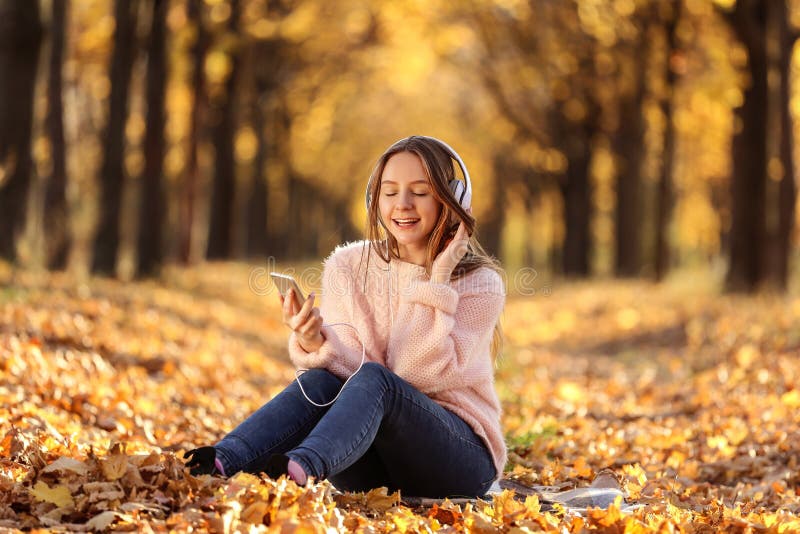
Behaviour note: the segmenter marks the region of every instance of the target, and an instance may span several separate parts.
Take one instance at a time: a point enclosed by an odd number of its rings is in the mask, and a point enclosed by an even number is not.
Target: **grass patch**
[[[512,449],[526,449],[540,440],[553,438],[557,436],[558,428],[556,425],[547,425],[539,431],[529,431],[522,434],[506,436],[506,442],[508,447]]]

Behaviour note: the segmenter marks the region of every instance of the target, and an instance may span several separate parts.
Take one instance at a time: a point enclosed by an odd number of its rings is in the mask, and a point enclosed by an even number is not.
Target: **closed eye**
[[[430,193],[426,191],[427,192],[412,192],[412,195],[419,197],[423,197],[428,195]],[[383,196],[390,197],[396,196],[398,192],[382,192]]]

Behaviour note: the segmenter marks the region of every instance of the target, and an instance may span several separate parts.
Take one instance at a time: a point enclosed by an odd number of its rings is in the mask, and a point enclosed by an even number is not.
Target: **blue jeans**
[[[368,361],[349,382],[336,402],[325,408],[314,406],[302,394],[296,381],[250,416],[215,446],[218,457],[228,475],[239,471],[260,472],[271,453],[282,453],[301,465],[307,474],[319,480],[327,478],[342,491],[362,491],[383,486],[406,495],[426,497],[483,496],[497,476],[492,457],[485,444],[461,418],[439,405],[382,365]],[[341,388],[343,381],[325,369],[312,369],[301,375],[300,379],[308,397],[321,404],[333,398]]]

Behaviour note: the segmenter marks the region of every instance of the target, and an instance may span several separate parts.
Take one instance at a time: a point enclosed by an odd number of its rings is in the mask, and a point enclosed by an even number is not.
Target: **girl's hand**
[[[453,271],[468,250],[469,236],[463,222],[461,222],[453,238],[441,253],[437,256],[432,265],[431,272],[431,282],[440,283],[449,283]]]
[[[323,323],[319,308],[313,306],[316,295],[312,292],[302,305],[300,305],[294,292],[291,288],[287,293],[286,297],[280,296],[282,307],[283,322],[296,334],[299,343],[306,352],[316,352],[325,340],[320,330]]]

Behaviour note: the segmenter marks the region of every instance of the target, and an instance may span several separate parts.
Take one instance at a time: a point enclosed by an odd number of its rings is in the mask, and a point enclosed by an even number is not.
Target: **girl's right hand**
[[[296,334],[299,343],[306,352],[315,352],[320,348],[324,341],[321,329],[323,322],[319,308],[313,306],[316,294],[311,293],[301,307],[294,292],[291,288],[287,293],[286,297],[280,296],[282,307],[283,322]]]

